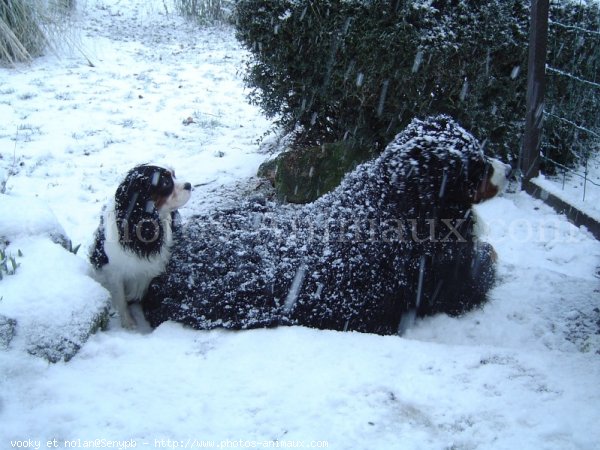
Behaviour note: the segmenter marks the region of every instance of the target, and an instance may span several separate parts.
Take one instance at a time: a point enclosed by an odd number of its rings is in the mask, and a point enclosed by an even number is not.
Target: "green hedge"
[[[489,153],[515,158],[520,149],[524,123],[529,22],[529,2],[524,0],[335,0],[313,1],[289,0],[239,0],[236,9],[237,36],[250,52],[245,81],[251,89],[250,101],[258,105],[286,131],[296,131],[296,145],[312,145],[349,139],[362,145],[381,148],[414,117],[442,113],[450,114],[487,144]],[[567,36],[564,40],[550,39],[551,53],[561,44],[563,55],[572,55],[584,48],[587,61],[595,68],[600,49],[594,39],[574,41]],[[574,9],[585,9],[589,23],[598,23],[597,7],[562,2],[560,8],[553,5],[553,13],[559,21],[572,21],[582,15]],[[564,154],[565,135],[551,127],[544,145]],[[549,91],[549,96],[559,96],[569,89],[565,80],[557,79]],[[596,114],[592,104],[581,102],[576,106],[582,120]],[[551,100],[558,115],[573,108]],[[579,133],[576,138],[588,146],[590,137]],[[567,61],[566,71],[572,67]]]
[[[600,115],[599,110],[600,90],[600,6],[597,2],[563,1],[552,4],[549,39],[548,64],[546,91],[546,111],[543,148],[545,156],[563,164],[580,163],[593,152],[598,152],[600,147]],[[596,82],[597,86],[579,81],[575,78]],[[557,69],[568,74],[563,76],[550,69]],[[596,33],[589,33],[582,30],[590,30]],[[546,169],[552,169],[550,164]]]

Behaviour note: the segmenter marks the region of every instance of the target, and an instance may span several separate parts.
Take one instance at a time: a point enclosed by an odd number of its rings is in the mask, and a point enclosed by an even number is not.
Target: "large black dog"
[[[143,303],[146,316],[153,327],[167,320],[175,320],[199,329],[223,328],[238,329],[283,325],[301,325],[317,328],[395,334],[402,330],[406,318],[442,312],[457,315],[483,302],[494,281],[494,252],[490,245],[475,240],[471,205],[496,195],[505,183],[508,166],[485,157],[477,140],[446,115],[421,121],[415,120],[391,142],[377,159],[361,165],[346,177],[338,188],[311,204],[300,207],[273,204],[264,200],[249,200],[235,208],[195,217],[177,233],[171,260],[164,275],[154,280]]]

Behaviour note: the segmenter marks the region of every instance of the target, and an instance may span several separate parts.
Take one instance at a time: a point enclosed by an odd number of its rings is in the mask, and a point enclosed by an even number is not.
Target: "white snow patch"
[[[18,195],[14,196],[4,195],[0,194],[0,222],[2,226],[0,228],[0,239],[4,239],[10,242],[15,239],[35,235],[42,235],[59,241],[67,235],[52,211],[45,202],[37,199]]]

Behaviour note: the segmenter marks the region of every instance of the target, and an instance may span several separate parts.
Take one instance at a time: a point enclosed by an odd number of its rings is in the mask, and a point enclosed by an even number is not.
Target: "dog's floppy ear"
[[[119,186],[115,195],[115,211],[120,243],[139,253],[150,253],[160,247],[162,243],[162,230],[159,215],[152,195],[153,189],[160,174],[159,169],[151,166],[142,165],[136,167],[129,172],[125,179]]]

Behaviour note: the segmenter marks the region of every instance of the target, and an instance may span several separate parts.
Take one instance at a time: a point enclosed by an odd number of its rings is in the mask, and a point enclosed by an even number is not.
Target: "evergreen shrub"
[[[582,165],[591,154],[600,150],[600,117],[599,111],[600,91],[600,6],[597,2],[563,2],[552,2],[549,32],[546,91],[545,119],[543,147],[544,156],[566,166]],[[551,171],[556,167],[550,163],[545,165],[546,171]],[[581,80],[591,81],[591,84]]]
[[[295,133],[295,147],[347,140],[380,149],[413,118],[442,113],[450,114],[486,144],[488,153],[511,159],[516,158],[520,150],[525,118],[527,62],[529,31],[529,0],[340,0],[305,1],[301,0],[238,0],[235,18],[238,38],[250,52],[245,79],[250,89],[250,101],[259,106],[286,131]],[[567,60],[581,50],[594,68],[600,51],[594,40],[560,39],[551,34],[549,53],[561,51]],[[583,3],[562,2],[551,7],[556,21],[571,23],[589,9],[596,12],[588,21],[598,23],[597,8]],[[568,90],[570,81],[557,78],[548,92],[556,115],[568,114],[570,106],[553,100]],[[549,130],[544,145],[564,155],[567,136],[548,120]],[[592,100],[576,104],[582,119],[595,113]],[[581,144],[589,144],[589,136],[578,133]]]

